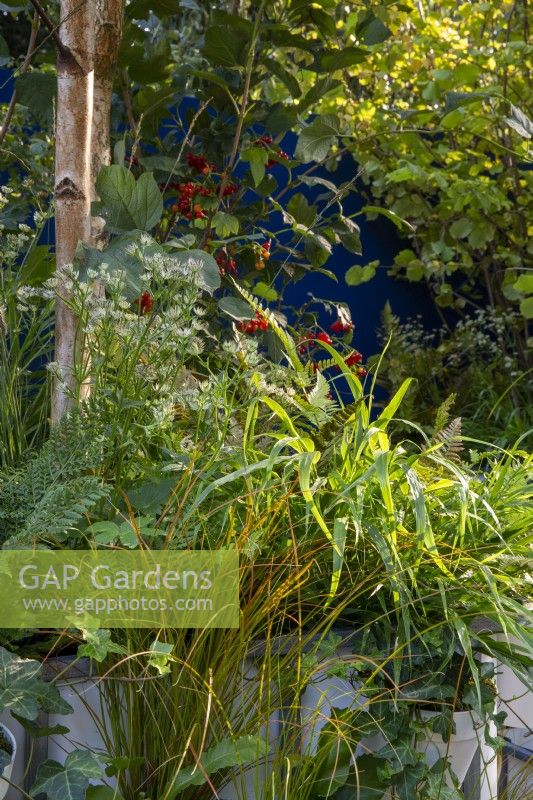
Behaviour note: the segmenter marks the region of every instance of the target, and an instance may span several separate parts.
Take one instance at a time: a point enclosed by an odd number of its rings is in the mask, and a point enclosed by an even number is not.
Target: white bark
[[[120,39],[124,0],[61,0],[59,35],[65,52],[59,53],[57,62],[58,88],[56,119],[56,155],[55,188],[56,212],[56,259],[58,271],[73,262],[77,245],[80,241],[102,246],[103,241],[103,227],[101,222],[91,220],[91,202],[95,197],[94,183],[99,169],[110,160],[110,113],[114,70]],[[57,422],[73,404],[77,388],[74,372],[76,349],[82,344],[76,341],[77,319],[62,301],[57,301],[55,334],[56,348],[55,359],[59,365],[62,381],[55,381],[52,400],[52,422]],[[86,396],[89,386],[85,383],[79,393]]]

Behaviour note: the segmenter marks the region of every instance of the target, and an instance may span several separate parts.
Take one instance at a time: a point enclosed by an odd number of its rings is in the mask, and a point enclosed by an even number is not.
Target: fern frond
[[[457,396],[455,393],[451,393],[438,408],[436,413],[434,429],[435,435],[442,431],[448,423],[451,415],[450,413]]]
[[[318,450],[324,450],[331,442],[335,437],[338,431],[342,429],[357,410],[359,405],[363,402],[364,398],[359,399],[337,410],[327,423],[323,425],[319,432],[314,437],[315,445]]]
[[[318,371],[322,372],[335,366],[336,366],[336,361],[331,358],[329,359],[325,359],[314,361],[308,361],[305,366],[307,371],[312,374]]]
[[[464,449],[462,441],[462,421],[460,416],[454,419],[445,427],[435,435],[435,441],[444,445],[440,448],[439,453],[447,458],[451,461],[459,462],[461,459],[461,455]]]

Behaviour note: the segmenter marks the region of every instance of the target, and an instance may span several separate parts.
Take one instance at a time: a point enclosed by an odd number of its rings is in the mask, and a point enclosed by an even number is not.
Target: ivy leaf
[[[321,57],[320,62],[323,69],[327,71],[334,72],[363,62],[369,57],[369,52],[361,47],[349,46],[341,49],[328,51]]]
[[[212,223],[215,228],[217,236],[221,238],[226,238],[234,234],[238,234],[239,230],[239,220],[234,216],[222,211],[215,212]]]
[[[301,158],[304,162],[315,161],[321,161],[326,158],[332,146],[337,140],[339,133],[339,123],[337,119],[334,115],[325,115],[315,119],[312,123],[303,129],[298,139],[297,150],[297,157]]]
[[[38,661],[20,658],[0,646],[0,711],[9,710],[29,720],[35,720],[40,709],[52,713],[67,714],[72,713],[73,709],[60,695],[54,684],[43,681],[41,677],[42,671],[42,666]]]
[[[259,186],[265,176],[266,167],[269,157],[267,149],[263,147],[258,147],[252,146],[241,153],[241,160],[250,162],[250,168],[255,186]]]
[[[78,656],[90,658],[100,663],[103,662],[109,653],[123,654],[126,652],[124,648],[112,641],[111,635],[111,631],[106,629],[83,630],[83,634],[85,643],[78,648]]]
[[[57,81],[55,75],[37,71],[31,71],[19,76],[16,80],[15,85],[18,102],[22,105],[27,106],[30,111],[36,118],[39,123],[44,127],[48,126],[52,122],[53,116],[53,110],[57,89]]]
[[[90,779],[100,779],[104,777],[103,769],[92,753],[86,750],[75,750],[67,755],[64,766],[55,761],[49,760],[42,763],[39,767],[34,785],[31,790],[32,797],[45,792],[51,800],[58,798],[62,800],[84,800]]]
[[[176,778],[172,787],[164,794],[169,800],[173,800],[177,794],[192,786],[200,786],[206,783],[206,777],[211,775],[220,770],[238,766],[243,766],[257,761],[268,754],[268,743],[259,736],[242,736],[234,740],[225,739],[203,753],[200,758],[201,769],[195,765],[182,768]]]
[[[96,191],[101,200],[93,204],[93,213],[101,216],[105,219],[107,229],[113,233],[122,233],[134,230],[149,231],[158,223],[161,218],[163,210],[163,197],[151,172],[145,172],[136,181],[132,173],[125,166],[113,165],[103,167],[96,180]]]

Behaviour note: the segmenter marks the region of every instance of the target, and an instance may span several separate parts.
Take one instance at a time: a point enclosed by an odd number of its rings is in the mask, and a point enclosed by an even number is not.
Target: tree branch
[[[32,23],[32,27],[25,58],[19,70],[19,74],[24,74],[28,70],[35,48],[39,24],[39,17],[37,11],[35,11]],[[3,143],[16,107],[17,99],[16,89],[14,89],[11,97],[3,124],[0,128],[0,145]]]
[[[55,25],[55,24],[41,4],[39,0],[30,0],[36,12],[44,24],[48,29],[60,55],[64,58],[67,58],[71,56],[70,51],[63,44],[58,32],[59,25]]]

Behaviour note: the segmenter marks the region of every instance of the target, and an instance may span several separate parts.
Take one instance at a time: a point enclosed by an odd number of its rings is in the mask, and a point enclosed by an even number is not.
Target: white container
[[[24,787],[24,782],[27,765],[27,734],[24,728],[18,721],[14,719],[9,711],[5,711],[0,714],[0,724],[3,730],[6,726],[15,739],[17,757],[11,768],[10,780],[16,786],[10,786],[4,782],[0,783],[1,789],[6,789],[5,800],[22,800],[23,796],[17,787]]]
[[[451,735],[449,741],[445,742],[440,734],[428,731],[427,739],[417,743],[418,752],[424,752],[427,764],[431,766],[440,758],[448,758],[452,770],[462,784],[472,761],[483,738],[483,724],[477,716],[468,711],[454,712],[453,718],[455,725],[455,733]],[[429,720],[439,712],[422,711],[421,715],[423,720]]]
[[[0,800],[4,800],[6,796],[7,792],[10,787],[7,781],[11,780],[13,768],[15,762],[17,751],[17,743],[13,734],[10,729],[3,724],[0,724],[0,731],[6,739],[10,742],[12,750],[10,763],[6,766],[1,774],[0,781]]]
[[[510,668],[500,663],[496,668],[496,680],[498,691],[498,702],[499,710],[504,711],[507,715],[504,723],[506,727],[515,728],[525,728],[533,731],[533,688],[521,682]],[[501,641],[508,641],[510,645],[519,645],[519,640],[511,636],[507,638],[502,634],[498,634],[497,638]]]

